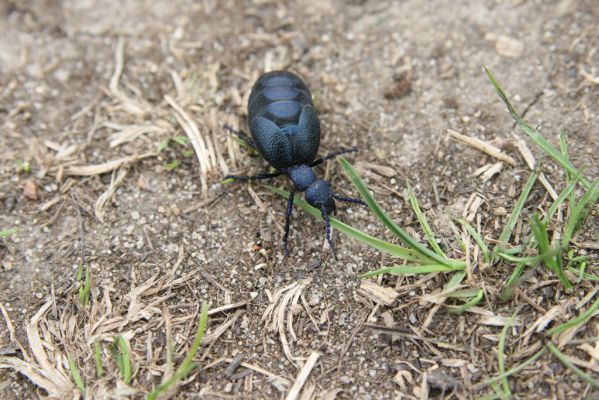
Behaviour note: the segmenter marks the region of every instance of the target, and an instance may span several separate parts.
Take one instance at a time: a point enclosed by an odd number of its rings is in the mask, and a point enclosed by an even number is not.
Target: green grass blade
[[[599,199],[599,177],[592,182],[592,183],[589,189],[584,194],[573,209],[571,211],[570,217],[564,230],[564,236],[562,240],[562,247],[567,248],[571,239],[586,219],[595,204]]]
[[[333,217],[330,217],[330,222],[333,227],[342,233],[356,240],[390,255],[409,261],[421,261],[419,254],[410,249],[377,239],[346,224]],[[294,204],[298,206],[311,215],[318,219],[322,219],[320,211],[311,206],[303,200],[295,196],[294,200]],[[285,198],[289,197],[289,192],[283,190],[270,185],[263,185],[267,188]]]
[[[114,341],[110,348],[113,355],[116,361],[117,366],[121,374],[124,383],[128,385],[131,381],[132,376],[131,357],[128,346],[127,342],[123,336],[116,336]]]
[[[459,306],[447,305],[445,307],[449,313],[460,314],[466,311],[472,307],[476,305],[482,300],[484,296],[484,292],[482,289],[467,289],[467,290],[451,293],[453,294],[447,297],[471,297],[471,299],[465,303]],[[475,294],[472,297],[472,290],[475,290],[476,290]],[[468,296],[460,296],[461,292],[465,295],[470,295]]]
[[[560,333],[578,326],[587,322],[594,314],[599,307],[599,296],[592,305],[585,311],[578,316],[566,322],[547,331],[545,335],[551,336]]]
[[[369,190],[348,161],[344,157],[339,157],[338,161],[345,173],[349,178],[371,210],[392,233],[399,238],[412,249],[420,254],[424,257],[439,263],[455,269],[463,269],[465,263],[462,261],[452,260],[442,256],[430,250],[421,244],[402,229],[386,215],[380,206],[374,199]]]
[[[160,385],[147,396],[147,400],[155,400],[160,394],[169,389],[172,385],[186,377],[195,367],[192,361],[196,355],[200,346],[205,333],[208,319],[208,305],[205,301],[202,306],[198,326],[194,340],[185,358],[177,370],[167,381]]]
[[[543,224],[548,224],[560,205],[565,201],[566,197],[572,193],[580,179],[581,176],[579,172],[569,181],[567,185],[558,196],[558,197],[553,203],[547,213],[543,219]],[[571,200],[570,205],[575,203]]]
[[[102,357],[100,345],[98,341],[94,341],[94,357],[96,368],[96,377],[99,378],[103,376],[104,375],[104,371]]]
[[[545,261],[545,259],[556,256],[558,253],[554,250],[553,250],[546,254],[540,254],[535,256],[525,257],[517,257],[502,253],[503,252],[498,252],[497,255],[502,258],[510,262],[514,263],[534,266],[541,262]]]
[[[81,305],[85,306],[89,305],[90,301],[91,287],[91,267],[88,265],[85,270],[85,278],[83,282],[82,272],[83,268],[81,264],[78,271],[79,289],[79,300]]]
[[[443,291],[446,292],[451,290],[461,284],[463,280],[467,274],[465,271],[460,271],[452,275],[450,280],[444,285]]]
[[[366,278],[383,274],[402,275],[410,275],[425,274],[433,272],[451,272],[456,271],[456,269],[442,264],[430,264],[428,265],[396,265],[369,272],[359,275],[360,278]]]
[[[427,221],[425,216],[420,207],[417,199],[411,187],[408,192],[408,197],[412,208],[416,216],[427,239],[433,250],[440,256],[447,258],[443,252],[438,244],[434,234]]]
[[[536,130],[528,125],[515,110],[503,90],[490,71],[485,66],[484,69],[495,90],[508,109],[515,121],[530,138],[544,151],[559,164],[569,173],[573,175],[578,173],[577,169],[570,163],[569,159],[554,147]],[[590,182],[582,176],[579,182],[586,188],[590,188]]]
[[[565,367],[569,369],[594,388],[599,390],[599,381],[594,379],[576,366],[572,363],[570,361],[567,356],[560,352],[558,348],[552,343],[548,342],[546,346],[559,360]]]
[[[519,310],[516,310],[511,317],[504,326],[502,330],[499,338],[498,349],[498,367],[501,374],[505,374],[505,344],[508,331],[512,324]],[[507,377],[503,377],[501,381],[503,392],[508,398],[512,395]]]
[[[465,220],[461,219],[457,219],[457,220],[475,241],[481,250],[483,254],[483,258],[486,264],[489,264],[491,260],[490,256],[490,252],[488,247],[484,241],[481,235]]]
[[[86,397],[86,389],[83,381],[80,374],[77,366],[72,358],[67,353],[67,359],[71,376],[77,387],[81,393],[84,398]]]
[[[7,237],[17,232],[18,230],[19,229],[15,227],[4,230],[1,230],[0,233],[0,238]]]
[[[508,243],[516,224],[519,217],[520,216],[526,201],[535,182],[536,182],[538,175],[538,171],[533,171],[526,183],[518,200],[501,234],[500,233],[499,241],[502,243]],[[494,253],[499,250],[499,247],[495,247]]]
[[[496,382],[500,381],[505,378],[520,372],[525,368],[533,364],[541,357],[547,352],[547,348],[544,347],[532,356],[527,360],[521,364],[493,378],[487,380],[482,383],[482,385],[490,385]]]
[[[530,222],[532,230],[539,248],[539,254],[543,256],[543,260],[545,263],[558,277],[563,286],[567,289],[571,288],[572,286],[568,279],[565,275],[561,263],[557,260],[561,260],[561,251],[557,251],[558,255],[554,255],[550,245],[546,226],[540,220],[536,212],[532,217]]]

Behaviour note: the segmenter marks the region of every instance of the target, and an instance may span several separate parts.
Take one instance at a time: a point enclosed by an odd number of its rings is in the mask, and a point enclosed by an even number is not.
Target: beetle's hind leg
[[[226,124],[222,127],[229,132],[235,135],[248,146],[257,151],[258,150],[256,145],[252,138],[249,137],[246,133],[241,130],[237,130],[230,126]]]
[[[326,239],[330,246],[335,260],[339,260],[337,258],[336,250],[333,244],[331,237],[331,232],[330,219],[328,214],[324,206],[321,209],[321,213],[323,218],[325,222],[325,233]]]
[[[294,196],[295,192],[291,191],[288,198],[286,214],[285,231],[283,239],[285,257],[289,256],[288,243],[288,239],[289,235],[291,218],[292,214]]]
[[[360,150],[356,147],[351,147],[353,148],[342,149],[328,154],[312,162],[310,165],[312,167],[319,165],[328,160],[343,154],[354,152],[358,152],[356,151]]]
[[[234,179],[238,181],[247,181],[258,180],[274,178],[284,174],[286,172],[284,171],[278,171],[274,173],[263,173],[252,176],[227,175],[222,179],[226,180],[230,179]]]

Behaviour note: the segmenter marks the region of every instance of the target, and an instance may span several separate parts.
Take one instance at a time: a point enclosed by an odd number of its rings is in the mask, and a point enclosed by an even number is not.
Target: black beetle
[[[347,202],[367,205],[361,200],[342,196],[333,192],[329,182],[317,179],[313,167],[341,154],[357,151],[356,148],[342,149],[315,160],[320,142],[320,124],[314,108],[310,91],[303,81],[295,74],[285,71],[274,71],[262,75],[253,86],[248,103],[248,120],[252,138],[227,126],[225,128],[236,134],[251,147],[259,151],[264,158],[277,172],[260,174],[253,176],[244,176],[228,175],[225,179],[232,178],[243,181],[273,178],[284,174],[288,174],[294,185],[290,193],[287,204],[285,231],[283,240],[286,257],[288,254],[288,239],[293,202],[295,192],[305,192],[306,202],[320,210],[326,225],[326,238],[336,259],[336,253],[330,235],[330,223],[329,216],[336,211],[335,199]]]

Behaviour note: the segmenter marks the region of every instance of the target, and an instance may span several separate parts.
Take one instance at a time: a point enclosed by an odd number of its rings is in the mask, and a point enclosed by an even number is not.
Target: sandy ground
[[[49,357],[55,386],[36,385],[11,369],[0,372],[0,398],[36,398],[54,387],[61,396],[79,396],[69,377],[66,352],[74,356],[90,395],[97,398],[140,398],[159,383],[168,369],[165,353],[172,342],[174,363],[180,362],[193,338],[201,303],[207,301],[211,309],[239,302],[238,306],[211,316],[208,333],[212,335],[195,360],[200,367],[178,391],[178,398],[278,398],[284,396],[310,353],[321,355],[303,388],[303,398],[480,398],[495,391],[481,382],[498,374],[497,343],[502,326],[483,324],[478,313],[452,314],[422,298],[439,291],[449,278],[444,274],[376,280],[376,284],[394,290],[398,297],[388,306],[361,292],[358,274],[393,264],[393,259],[335,232],[339,261],[334,261],[324,239],[324,225],[296,207],[290,241],[291,257],[283,259],[281,244],[286,202],[259,184],[219,184],[226,173],[258,173],[267,167],[259,157],[250,157],[221,127],[227,123],[245,130],[246,101],[252,84],[263,71],[287,68],[303,76],[313,93],[322,125],[321,154],[344,146],[359,146],[362,151],[349,157],[392,218],[424,241],[404,195],[409,182],[444,245],[452,249],[451,232],[440,215],[461,215],[474,193],[483,200],[472,216],[487,237],[496,238],[530,171],[513,144],[513,137],[523,138],[483,73],[483,64],[490,68],[529,122],[554,144],[560,130],[568,136],[571,161],[592,177],[599,171],[599,4],[595,1],[313,1],[284,3],[272,1],[1,1],[0,9],[0,229],[17,227],[19,232],[0,240],[0,302],[16,329],[0,323],[0,351],[39,363],[25,327],[38,310],[44,310],[39,327]],[[578,314],[574,306],[594,290],[590,283],[581,283],[573,293],[565,294],[550,276],[537,272],[517,300],[501,304],[494,295],[512,269],[505,265],[479,270],[469,283],[486,291],[480,309],[504,318],[521,309],[505,348],[508,369],[531,357],[535,340],[523,344],[522,333],[551,307],[563,306],[563,320]],[[516,398],[593,398],[591,387],[547,354],[536,365],[509,379]],[[98,341],[107,360],[111,360],[107,345],[117,334],[126,336],[133,356],[135,376],[128,388],[119,382],[114,361],[107,361],[108,377],[96,380],[91,348]],[[517,161],[486,181],[472,173],[497,160],[448,138],[448,129],[494,143]],[[375,236],[395,240],[366,208],[341,206],[338,218]],[[357,195],[334,161],[317,170],[343,195]],[[77,266],[91,266],[91,306],[77,304]],[[224,374],[230,359],[240,354],[259,371],[233,379]],[[564,175],[528,141],[556,190],[563,187]],[[548,199],[544,187],[536,184],[527,210]],[[598,241],[596,213],[580,240]],[[368,324],[400,329],[404,336],[367,328]],[[190,133],[201,139],[196,148],[178,139]],[[578,338],[598,335],[592,321]],[[597,378],[598,364],[591,359],[587,372]],[[273,184],[289,189],[286,178],[278,178]],[[572,346],[577,357],[587,359],[590,355]],[[30,355],[24,356],[14,340],[18,340]]]

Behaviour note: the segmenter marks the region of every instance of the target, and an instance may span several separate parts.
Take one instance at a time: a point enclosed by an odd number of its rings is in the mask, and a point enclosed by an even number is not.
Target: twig
[[[316,352],[312,352],[306,361],[304,365],[300,371],[293,385],[289,391],[285,399],[288,400],[296,400],[299,396],[300,392],[312,370],[320,357],[320,353]]]
[[[498,148],[487,142],[480,139],[469,137],[461,134],[448,128],[448,132],[451,138],[469,145],[495,158],[505,162],[512,166],[516,166],[516,160],[510,156],[504,153]]]

